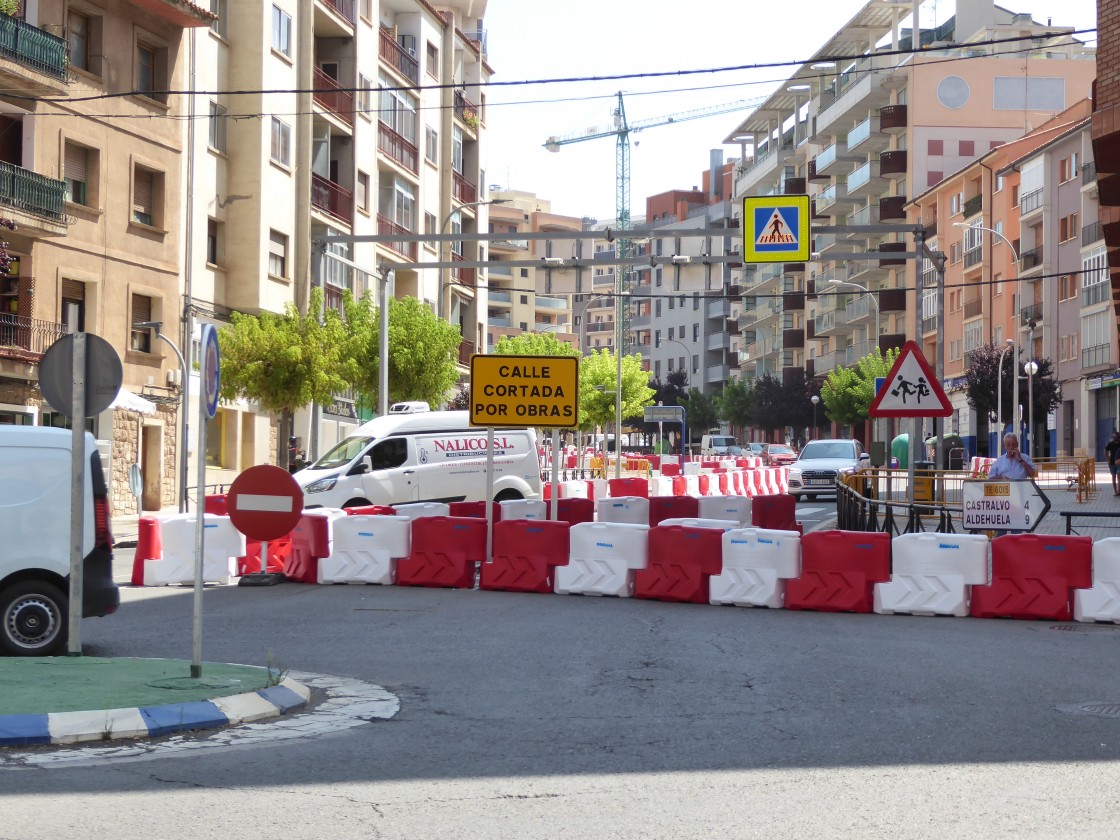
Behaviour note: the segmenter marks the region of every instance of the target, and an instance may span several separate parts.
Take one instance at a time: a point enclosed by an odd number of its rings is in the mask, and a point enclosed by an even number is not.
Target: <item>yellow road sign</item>
[[[810,200],[809,195],[787,195],[744,197],[742,219],[744,236],[742,258],[744,263],[807,262],[811,257]]]
[[[471,360],[470,401],[470,421],[471,425],[500,427],[527,426],[542,428],[573,428],[578,422],[578,358],[573,356],[524,356],[472,355]]]

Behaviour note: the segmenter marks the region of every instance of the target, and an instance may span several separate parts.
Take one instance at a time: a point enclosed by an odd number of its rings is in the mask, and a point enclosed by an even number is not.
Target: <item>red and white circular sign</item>
[[[293,530],[302,515],[303,501],[302,489],[288,471],[273,465],[258,465],[245,470],[232,483],[227,495],[227,511],[234,526],[245,536],[262,541],[274,540],[287,535]]]

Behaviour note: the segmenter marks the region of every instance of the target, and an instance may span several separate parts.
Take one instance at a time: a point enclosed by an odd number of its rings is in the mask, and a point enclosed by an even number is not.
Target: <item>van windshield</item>
[[[337,468],[348,464],[371,444],[375,438],[362,436],[347,437],[337,444],[316,461],[305,468],[309,470],[321,470]]]
[[[726,447],[734,445],[735,442],[733,437],[729,436],[712,436],[710,445],[713,447]]]

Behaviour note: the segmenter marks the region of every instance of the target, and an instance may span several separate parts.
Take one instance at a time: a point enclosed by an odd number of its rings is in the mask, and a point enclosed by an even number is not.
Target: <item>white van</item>
[[[0,651],[9,655],[44,656],[62,652],[68,639],[68,601],[71,548],[69,526],[72,471],[72,432],[66,429],[0,425],[0,531],[5,543],[0,555]],[[119,592],[112,575],[112,541],[107,488],[95,439],[86,432],[85,441],[83,557],[83,617],[105,616],[118,610]]]
[[[737,445],[735,438],[731,435],[711,434],[707,434],[702,436],[700,456],[725,456],[729,454],[730,448]]]
[[[470,426],[467,410],[388,414],[365,423],[313,463],[293,475],[304,491],[304,507],[352,507],[373,504],[387,505],[420,502],[482,501],[487,493],[485,472],[488,437],[486,430]],[[532,428],[495,430],[494,475],[494,497],[496,501],[540,498],[542,483],[536,435]]]

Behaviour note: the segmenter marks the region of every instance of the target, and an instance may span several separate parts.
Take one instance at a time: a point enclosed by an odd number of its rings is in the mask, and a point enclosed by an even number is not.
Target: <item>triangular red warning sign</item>
[[[869,409],[870,417],[947,417],[953,413],[952,405],[916,342],[911,340],[904,344],[882,387],[876,395]]]

